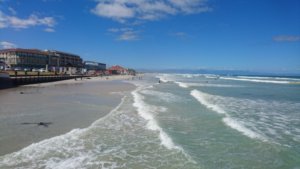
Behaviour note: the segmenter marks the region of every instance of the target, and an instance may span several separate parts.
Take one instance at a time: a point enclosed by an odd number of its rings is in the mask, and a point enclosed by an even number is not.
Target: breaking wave
[[[221,79],[228,80],[243,81],[251,82],[266,83],[282,84],[288,84],[292,83],[291,81],[275,80],[270,80],[256,79],[252,78],[254,79],[246,78],[241,78],[225,77],[221,77]]]
[[[210,102],[211,99],[215,99],[216,98],[212,98],[217,96],[210,95],[202,92],[198,90],[192,90],[190,94],[203,105],[209,109],[210,109],[220,114],[222,114],[226,116],[221,120],[228,126],[240,132],[244,135],[250,138],[259,139],[263,141],[266,141],[266,139],[261,135],[255,132],[250,129],[246,128],[242,123],[232,118],[224,109],[220,107],[216,104]]]
[[[133,98],[134,96],[134,101],[133,106],[136,107],[139,114],[142,117],[146,120],[148,121],[147,126],[147,128],[151,130],[158,131],[161,141],[162,145],[163,145],[169,149],[177,149],[182,150],[181,148],[174,144],[172,140],[163,130],[158,124],[156,120],[155,119],[154,115],[159,112],[166,111],[166,108],[164,107],[160,107],[147,104],[143,101],[143,97],[140,93],[139,95],[139,91],[143,89],[142,87],[138,87],[135,91],[132,92]]]

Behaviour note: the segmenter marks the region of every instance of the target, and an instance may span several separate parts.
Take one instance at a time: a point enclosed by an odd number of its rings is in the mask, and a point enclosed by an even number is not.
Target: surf
[[[205,106],[205,107],[218,113],[224,115],[224,116],[222,119],[223,122],[229,127],[235,130],[236,130],[246,136],[253,139],[258,139],[263,141],[267,141],[267,139],[255,132],[250,129],[247,128],[241,123],[236,120],[235,120],[222,108],[217,105],[210,102],[209,99],[211,97],[215,97],[212,95],[207,94],[195,89],[190,92],[190,95],[194,97],[199,103]]]
[[[172,139],[168,136],[158,124],[154,116],[154,114],[159,112],[160,111],[165,111],[166,108],[159,107],[147,104],[144,102],[143,97],[139,92],[145,88],[141,87],[138,87],[137,89],[132,92],[133,98],[134,96],[134,101],[133,106],[136,107],[137,111],[141,117],[148,121],[147,126],[147,128],[151,130],[158,131],[160,140],[161,140],[161,144],[165,146],[165,147],[169,149],[174,149],[181,150],[183,149],[173,143]]]
[[[272,80],[266,80],[251,78],[253,79],[247,78],[241,78],[225,77],[221,77],[221,79],[228,80],[243,81],[250,82],[265,83],[281,84],[290,84],[291,82],[292,81],[288,81]]]

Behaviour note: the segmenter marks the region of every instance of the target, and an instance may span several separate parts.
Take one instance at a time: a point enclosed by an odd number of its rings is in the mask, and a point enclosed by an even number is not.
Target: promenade
[[[13,76],[5,77],[0,77],[0,89],[3,89],[15,87],[23,85],[33,84],[50,82],[66,80],[73,79],[77,80],[82,80],[82,78],[87,77],[89,76],[77,75],[34,75],[36,76],[30,75],[11,75]]]

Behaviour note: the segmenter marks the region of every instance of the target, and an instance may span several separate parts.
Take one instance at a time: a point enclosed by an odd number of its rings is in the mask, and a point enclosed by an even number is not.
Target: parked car
[[[15,71],[18,71],[23,70],[19,67],[14,68]]]
[[[45,72],[47,71],[43,68],[39,69],[39,72]]]

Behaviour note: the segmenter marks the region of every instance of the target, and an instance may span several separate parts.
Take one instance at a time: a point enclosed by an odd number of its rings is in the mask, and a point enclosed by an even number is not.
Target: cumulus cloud
[[[46,32],[54,32],[56,31],[52,28],[47,28],[43,30]]]
[[[208,12],[212,9],[207,6],[206,0],[98,0],[97,5],[94,9],[90,10],[95,14],[99,16],[109,18],[121,22],[125,22],[128,20],[141,20],[145,21],[150,20],[158,20],[169,15],[188,14],[204,12]]]
[[[4,49],[16,48],[18,46],[14,44],[6,41],[1,41],[0,44],[1,48]]]
[[[183,32],[174,32],[176,33],[172,33],[171,36],[173,36],[177,37],[181,39],[185,39],[189,37],[189,35],[187,33]]]
[[[11,7],[8,8],[8,9],[12,15],[16,15],[17,14],[16,10],[15,10]]]
[[[127,32],[123,32],[119,37],[118,40],[123,41],[131,41],[138,40],[139,38],[138,33],[134,31],[125,31]]]
[[[35,26],[41,26],[54,27],[54,26],[56,23],[55,19],[52,17],[38,17],[38,16],[33,14],[31,15],[27,18],[20,18],[16,16],[7,15],[0,11],[0,28],[10,28],[10,27],[18,29],[23,29]]]
[[[139,31],[136,31],[132,28],[111,28],[106,31],[113,33],[117,35],[117,38],[116,39],[120,41],[132,41],[139,40]]]
[[[281,36],[277,36],[273,37],[273,40],[277,42],[293,42],[300,41],[300,36],[290,35],[279,35]]]

